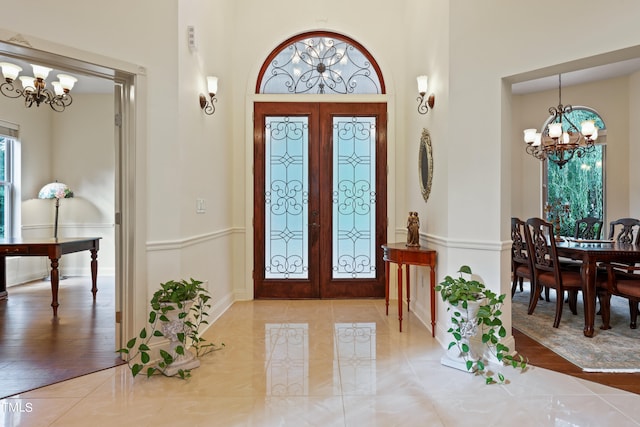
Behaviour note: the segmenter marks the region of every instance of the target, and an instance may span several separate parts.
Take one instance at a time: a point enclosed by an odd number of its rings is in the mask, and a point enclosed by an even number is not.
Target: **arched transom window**
[[[343,35],[329,32],[313,32],[298,35],[284,42],[271,53],[261,68],[255,92],[265,94],[385,94],[384,83],[378,65],[366,49],[358,43]]]

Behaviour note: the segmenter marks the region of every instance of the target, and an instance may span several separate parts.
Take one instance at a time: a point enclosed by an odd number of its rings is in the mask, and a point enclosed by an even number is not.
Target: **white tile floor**
[[[623,426],[640,425],[640,396],[535,367],[521,374],[510,369],[504,372],[510,381],[507,385],[485,385],[481,378],[440,365],[443,350],[414,315],[404,315],[403,332],[399,334],[396,316],[385,316],[383,301],[350,300],[346,301],[256,301],[235,303],[204,335],[210,341],[226,343],[226,348],[203,358],[201,367],[193,371],[193,377],[186,381],[167,377],[132,378],[127,367],[117,367],[5,399],[0,401],[0,426],[246,426],[557,426]]]

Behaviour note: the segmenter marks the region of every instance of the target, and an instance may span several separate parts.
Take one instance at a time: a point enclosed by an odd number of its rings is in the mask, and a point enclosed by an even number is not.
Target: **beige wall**
[[[629,77],[629,139],[630,143],[629,154],[629,191],[628,195],[629,201],[629,217],[640,218],[640,170],[637,159],[640,159],[640,135],[638,131],[637,123],[640,116],[640,71]]]
[[[41,200],[37,198],[40,187],[55,180],[68,184],[74,193],[74,198],[61,200],[59,211],[58,236],[63,237],[97,236],[102,238],[99,257],[101,274],[113,275],[115,268],[115,253],[113,229],[115,162],[113,120],[113,95],[91,95],[73,94],[74,103],[62,113],[54,112],[46,106],[25,108],[21,100],[0,98],[3,120],[18,124],[21,154],[20,175],[20,217],[17,233],[24,237],[52,237],[55,210],[53,200]],[[47,259],[28,258],[9,258],[7,268],[7,276],[9,285],[45,277],[50,267]],[[88,254],[68,254],[60,264],[62,275],[88,275],[90,270]]]

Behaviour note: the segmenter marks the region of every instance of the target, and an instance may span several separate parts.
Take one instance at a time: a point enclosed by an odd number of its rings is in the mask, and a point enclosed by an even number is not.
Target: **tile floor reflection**
[[[256,301],[236,303],[212,325],[205,335],[209,341],[225,343],[225,348],[204,357],[201,365],[187,381],[166,377],[132,378],[127,368],[121,366],[0,400],[0,426],[102,426],[125,425],[148,426],[447,426],[623,426],[640,424],[640,396],[532,366],[526,373],[506,371],[510,384],[485,386],[482,379],[441,365],[440,358],[444,351],[413,313],[405,316],[402,334],[395,316],[385,316],[384,302],[379,300],[341,300],[337,301]]]

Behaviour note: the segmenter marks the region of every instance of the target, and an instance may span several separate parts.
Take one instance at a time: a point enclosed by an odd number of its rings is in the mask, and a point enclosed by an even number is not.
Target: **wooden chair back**
[[[558,262],[558,258],[555,245],[555,238],[552,224],[540,218],[529,218],[526,222],[529,228],[530,248],[534,270],[540,270],[553,272],[557,270]]]
[[[511,249],[512,263],[525,265],[529,267],[532,267],[527,245],[525,234],[526,223],[520,219],[512,216],[511,221],[511,233],[512,245]]]
[[[580,219],[576,221],[575,226],[574,237],[577,239],[599,239],[601,238],[603,222],[600,218],[592,217],[586,217]]]
[[[640,244],[640,220],[633,218],[622,218],[611,222],[610,223],[609,239],[615,239],[617,242],[629,244],[633,243],[637,245]]]

